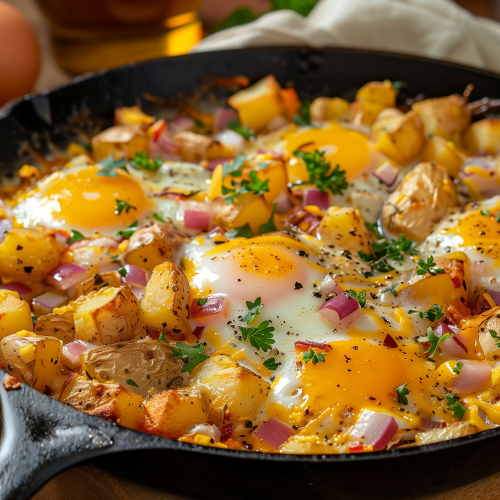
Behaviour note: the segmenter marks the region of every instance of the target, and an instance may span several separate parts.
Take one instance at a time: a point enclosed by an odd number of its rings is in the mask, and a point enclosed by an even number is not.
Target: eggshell
[[[21,96],[31,91],[38,75],[40,64],[40,52],[38,42],[34,30],[18,10],[6,3],[0,1],[0,106],[13,98]]]

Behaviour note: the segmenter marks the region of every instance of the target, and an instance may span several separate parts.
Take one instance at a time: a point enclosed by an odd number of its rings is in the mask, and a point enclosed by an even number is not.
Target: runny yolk
[[[45,197],[52,201],[57,201],[60,206],[60,212],[54,212],[54,217],[65,220],[67,224],[84,227],[99,227],[112,226],[121,227],[126,226],[138,219],[148,205],[148,200],[141,186],[132,178],[128,174],[117,171],[119,177],[96,176],[98,169],[94,167],[90,167],[69,173],[52,183],[45,192]],[[126,206],[122,209],[121,214],[117,214],[117,200],[125,201],[134,209]]]

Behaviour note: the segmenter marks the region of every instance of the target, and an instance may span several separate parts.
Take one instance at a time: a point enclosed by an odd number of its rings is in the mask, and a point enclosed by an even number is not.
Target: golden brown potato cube
[[[177,132],[172,136],[173,140],[179,143],[180,147],[178,153],[181,157],[183,161],[194,163],[198,163],[207,158],[207,151],[214,141],[210,138],[190,131]]]
[[[144,113],[139,106],[133,106],[131,107],[121,107],[115,109],[115,125],[130,125],[139,126],[145,130],[155,121],[155,118]]]
[[[193,389],[189,389],[173,389],[167,390],[162,393],[149,398],[144,403],[144,412],[146,417],[143,430],[149,433],[158,435],[173,439],[177,439],[182,436],[187,432],[189,427],[199,424],[206,424],[208,420],[209,401],[205,390]]]
[[[253,421],[266,398],[270,389],[267,383],[257,375],[240,366],[236,361],[225,355],[216,355],[206,361],[193,379],[196,385],[207,389],[211,401],[210,406],[211,414],[226,412],[231,415],[231,420],[243,421],[248,420]]]
[[[500,119],[483,119],[471,124],[469,128],[463,133],[463,142],[465,147],[468,151],[470,156],[475,155],[496,155],[500,153]]]
[[[76,288],[76,297],[79,297],[83,295],[89,295],[92,291],[96,291],[101,287],[106,283],[111,287],[120,287],[122,283],[121,275],[116,271],[104,272],[106,273],[97,274],[88,279],[82,283],[78,284]]]
[[[191,332],[191,326],[189,320],[190,291],[189,284],[184,274],[178,266],[171,262],[167,262],[157,266],[154,270],[152,275],[146,287],[144,297],[141,302],[141,318],[145,326],[160,330],[166,333],[172,332],[178,334],[187,334]]]
[[[158,265],[168,261],[173,262],[177,260],[178,251],[189,239],[186,235],[174,228],[171,224],[156,222],[152,225],[138,230],[131,236],[124,258],[126,262],[146,270],[152,270]]]
[[[149,151],[149,139],[147,135],[139,126],[133,125],[121,125],[106,129],[92,138],[92,148],[94,159],[98,162],[102,161],[111,155],[118,157],[124,157],[127,159],[132,159],[136,153]]]
[[[21,331],[15,334],[4,337],[0,342],[0,367],[23,382],[48,395],[54,392],[57,385],[56,376],[59,372],[58,364],[62,353],[62,341],[53,337],[39,336],[27,331]]]
[[[112,344],[118,342],[130,340],[136,335],[139,316],[140,305],[129,284],[125,284],[119,288],[106,287],[80,301],[76,301],[74,318],[76,333],[76,339],[99,344]]]
[[[30,307],[29,307],[28,303],[20,299],[18,293],[8,290],[0,290],[0,339],[22,330],[33,331],[33,324]]]
[[[119,342],[111,345],[93,348],[86,351],[80,357],[82,361],[82,371],[87,373],[91,378],[101,382],[119,383],[134,393],[144,397],[156,394],[166,389],[179,387],[185,384],[188,379],[188,372],[181,373],[184,364],[180,358],[173,358],[173,349],[167,341],[157,341],[148,337],[139,341]],[[133,380],[135,385],[127,384],[127,380]]]
[[[53,310],[53,312],[39,317],[34,328],[36,334],[55,337],[62,341],[64,345],[75,340],[75,331],[74,314],[75,310],[73,305],[68,305]]]
[[[0,275],[4,278],[23,281],[29,280],[38,281],[45,279],[49,273],[55,269],[58,265],[60,256],[63,250],[62,245],[56,240],[54,236],[46,235],[39,231],[33,229],[21,228],[12,228],[7,233],[4,240],[0,245]]]

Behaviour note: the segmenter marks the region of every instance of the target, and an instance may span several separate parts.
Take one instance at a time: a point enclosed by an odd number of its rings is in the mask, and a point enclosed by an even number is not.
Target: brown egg
[[[10,100],[30,92],[34,85],[38,74],[40,63],[40,52],[38,42],[34,30],[18,10],[4,2],[0,1],[0,106]]]

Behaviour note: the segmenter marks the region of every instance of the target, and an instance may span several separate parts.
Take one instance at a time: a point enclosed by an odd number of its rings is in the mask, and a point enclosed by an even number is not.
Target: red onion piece
[[[224,425],[220,428],[221,434],[221,439],[222,441],[226,441],[227,439],[231,438],[233,432],[235,428],[233,424],[229,423]]]
[[[324,319],[337,326],[345,328],[353,324],[361,317],[362,313],[361,308],[357,300],[346,295],[342,294],[335,297],[321,306],[318,313],[321,318]]]
[[[500,292],[495,291],[488,289],[486,291],[491,298],[495,303],[497,306],[500,305]]]
[[[31,293],[32,293],[32,289],[30,287],[23,283],[17,282],[8,282],[10,283],[5,283],[0,285],[0,289],[2,289],[14,291],[18,293],[20,298],[22,299]]]
[[[171,154],[176,154],[180,148],[180,144],[165,133],[163,133],[158,136],[157,142],[158,146],[162,149],[164,153]]]
[[[8,219],[1,219],[0,222],[0,242],[1,244],[4,240],[8,231],[13,227],[12,222]]]
[[[215,112],[214,117],[214,130],[217,132],[222,130],[227,127],[227,126],[231,120],[235,120],[239,121],[239,115],[235,110],[226,108],[218,107]]]
[[[127,274],[123,277],[123,281],[133,284],[137,285],[140,287],[145,287],[148,281],[146,277],[146,272],[134,265],[127,264],[124,267],[127,272]]]
[[[285,191],[281,191],[278,196],[277,196],[273,202],[277,204],[276,210],[278,214],[282,214],[287,212],[292,209],[292,204],[289,197],[287,192]]]
[[[51,292],[47,292],[33,299],[33,305],[37,306],[45,311],[45,313],[51,312],[55,308],[61,306],[67,302],[67,297]]]
[[[444,421],[437,417],[433,417],[429,418],[425,417],[426,418],[422,418],[422,429],[427,430],[431,430],[437,428],[442,428],[446,427],[446,423]]]
[[[60,394],[58,399],[60,402],[62,394],[63,393],[65,389],[74,377],[78,375],[77,373],[72,373],[72,374],[67,377],[67,378],[63,383]]]
[[[184,228],[187,230],[197,230],[195,231],[209,230],[210,226],[211,215],[209,211],[193,210],[184,210]]]
[[[71,263],[69,264],[65,264],[59,267],[48,276],[47,281],[50,284],[61,290],[66,290],[72,286],[82,282],[88,277],[88,270],[80,266]]]
[[[221,431],[216,425],[210,424],[196,424],[198,425],[191,426],[187,428],[187,435],[193,435],[200,434],[208,436],[212,438],[216,441],[221,441]]]
[[[264,422],[254,431],[253,435],[259,439],[260,439],[275,449],[279,449],[281,445],[287,441],[293,434],[293,431],[285,424],[273,418],[270,418]]]
[[[83,341],[78,340],[69,343],[63,346],[62,355],[62,363],[71,369],[75,369],[81,364],[80,355],[89,349],[95,347],[94,345]]]
[[[321,349],[325,349],[327,345],[326,343],[319,343],[311,341],[297,341],[294,343],[295,347],[309,349],[310,347],[315,348]]]
[[[230,156],[232,157],[225,157],[211,160],[206,164],[205,169],[212,171],[219,165],[224,163],[227,162],[234,160],[235,156]]]
[[[387,334],[383,342],[383,344],[385,347],[392,348],[396,348],[399,346],[391,335]]]
[[[468,347],[470,347],[469,341],[460,333],[458,328],[440,321],[434,329],[434,333],[438,338],[448,333],[455,335],[441,342],[439,346],[444,353],[453,356],[461,356],[468,352]]]
[[[174,141],[165,133],[164,133],[159,136],[159,140],[155,141],[151,136],[149,139],[149,151],[148,151],[150,158],[154,158],[159,157],[164,161],[177,161],[182,158],[175,152],[169,152],[174,150],[174,148],[176,152],[179,148],[175,149]]]
[[[356,423],[350,432],[350,436],[359,440],[364,439],[363,444],[366,446],[371,445],[374,451],[379,451],[384,449],[398,430],[398,425],[394,417],[381,413],[364,410]]]
[[[492,370],[492,366],[489,364],[479,362],[467,361],[462,361],[463,365],[460,371],[459,376],[455,379],[452,390],[453,394],[458,396],[462,396],[479,390],[487,383],[491,376]]]
[[[143,297],[144,299],[145,292],[145,288],[132,285],[131,288],[136,297],[138,301],[142,301]]]
[[[343,294],[344,290],[333,277],[329,274],[327,274],[321,283],[319,287],[322,292],[326,294],[335,293],[339,295]]]
[[[212,237],[218,235],[218,234],[225,235],[225,231],[219,226],[218,226],[213,229],[207,234],[208,237]]]
[[[192,118],[185,116],[180,116],[168,123],[168,127],[169,131],[173,134],[184,131],[188,131],[194,128],[195,124],[194,120]]]
[[[327,192],[324,193],[319,190],[313,189],[308,189],[303,191],[303,205],[306,206],[310,205],[314,205],[323,210],[327,210],[330,205],[329,200],[329,196]]]
[[[227,306],[226,296],[223,294],[215,294],[193,300],[190,308],[191,318],[194,323],[199,323],[206,324],[210,322],[216,321],[222,317],[224,317]],[[203,305],[198,305],[198,300],[204,301],[202,299],[208,299]]]
[[[379,167],[373,172],[373,175],[389,187],[393,185],[397,178],[399,173],[399,170],[387,161]]]

